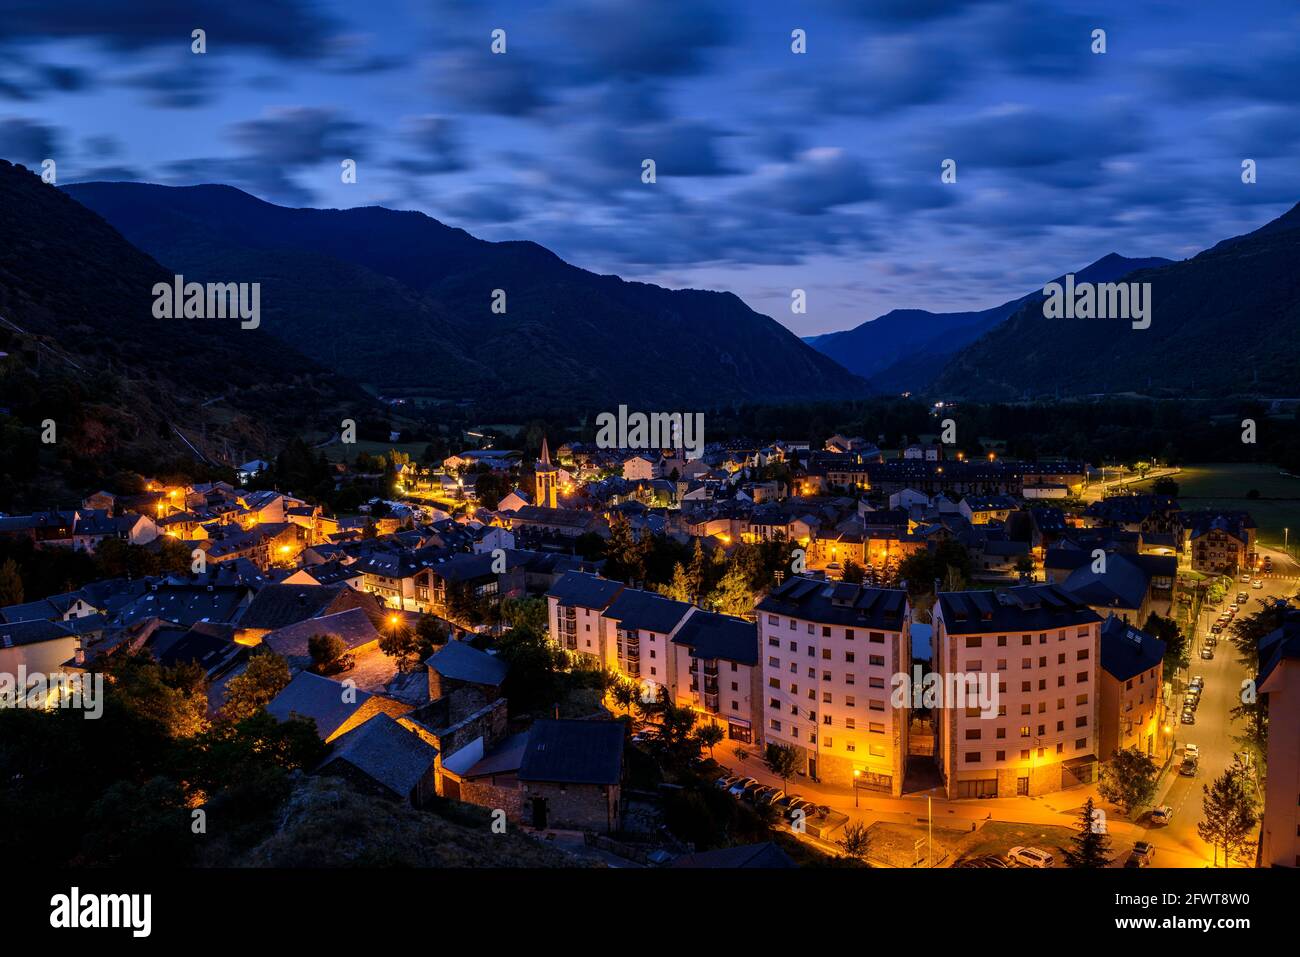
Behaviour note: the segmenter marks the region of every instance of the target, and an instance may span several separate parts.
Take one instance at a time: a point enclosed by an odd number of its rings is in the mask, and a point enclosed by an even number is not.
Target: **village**
[[[1296,566],[1285,551],[1260,546],[1250,513],[1180,506],[1175,469],[1098,470],[1069,460],[1016,461],[992,452],[976,460],[922,437],[889,452],[862,437],[834,435],[822,442],[772,440],[641,451],[543,440],[536,456],[494,447],[466,448],[436,464],[400,457],[333,466],[339,485],[364,470],[383,492],[343,515],[279,485],[272,463],[255,459],[224,480],[100,490],[72,508],[0,517],[0,543],[12,552],[75,555],[112,574],[56,594],[12,594],[19,567],[0,569],[0,673],[109,675],[129,659],[198,670],[209,720],[243,709],[313,725],[323,750],[309,774],[341,777],[372,799],[423,808],[450,800],[488,810],[494,827],[516,829],[586,862],[620,866],[791,866],[821,857],[877,866],[1059,866],[1080,820],[1108,819],[1114,866],[1191,866],[1233,856],[1237,865],[1295,857],[1295,801],[1263,798],[1263,843],[1258,823],[1218,845],[1200,837],[1191,786],[1235,767],[1260,789],[1234,694],[1249,679],[1280,708],[1295,707]],[[1258,676],[1215,646],[1224,630],[1249,614],[1262,628]],[[960,689],[968,680],[982,697],[958,703],[919,694],[922,682]],[[1276,734],[1267,742],[1269,768],[1294,766],[1296,743]],[[56,689],[41,706],[61,707]]]

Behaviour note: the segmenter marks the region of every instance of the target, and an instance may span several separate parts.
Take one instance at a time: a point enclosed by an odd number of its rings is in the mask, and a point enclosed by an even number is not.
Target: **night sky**
[[[949,309],[989,307],[1108,253],[1181,258],[1264,223],[1300,201],[1300,6],[1292,0],[1069,3],[1044,0],[908,0],[791,2],[687,0],[511,2],[436,0],[417,2],[0,0],[0,156],[38,168],[46,157],[57,160],[60,183],[121,178],[178,185],[222,181],[280,204],[343,207],[374,204],[420,210],[487,239],[533,239],[586,268],[670,285],[730,289],[803,336],[848,327],[897,307]],[[790,314],[790,289],[808,290],[808,314]],[[339,162],[357,159],[358,184],[340,183]],[[957,160],[958,183],[940,184],[940,162]],[[1258,161],[1258,184],[1241,183],[1241,160]],[[207,54],[189,52],[194,28],[207,30]],[[641,183],[641,160],[656,159],[658,183]],[[491,54],[491,31],[506,30],[507,54]],[[793,29],[807,30],[807,54],[791,53]],[[1091,53],[1091,33],[1104,28],[1108,53]]]

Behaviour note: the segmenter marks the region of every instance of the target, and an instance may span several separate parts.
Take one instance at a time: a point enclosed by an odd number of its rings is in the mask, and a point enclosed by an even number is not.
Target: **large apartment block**
[[[761,742],[791,746],[798,750],[808,777],[838,786],[861,786],[901,795],[908,748],[908,708],[892,705],[893,677],[910,671],[909,614],[906,592],[795,576],[781,584],[756,606],[764,701]]]
[[[998,701],[993,713],[979,707],[940,707],[935,715],[937,759],[949,798],[1041,795],[1093,780],[1098,759],[1100,696],[1097,679],[1101,618],[1071,593],[1049,583],[985,591],[940,593],[934,608],[934,670],[943,676],[969,675],[997,681]]]
[[[623,583],[605,579],[593,574],[577,572],[570,572],[557,581],[547,593],[550,640],[559,648],[567,652],[589,667],[605,667],[609,659],[605,647],[602,613],[626,587]]]

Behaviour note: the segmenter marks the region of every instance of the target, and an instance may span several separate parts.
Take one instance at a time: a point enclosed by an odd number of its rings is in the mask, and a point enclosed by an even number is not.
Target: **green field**
[[[1290,528],[1293,541],[1300,532],[1300,479],[1283,475],[1278,467],[1265,464],[1228,464],[1185,465],[1174,478],[1179,487],[1178,499],[1185,509],[1201,509],[1245,510],[1251,513],[1258,527],[1258,539],[1261,544],[1281,546],[1283,539],[1283,528]],[[1135,491],[1151,492],[1151,481],[1131,485]],[[1259,498],[1247,497],[1251,489],[1258,492]]]

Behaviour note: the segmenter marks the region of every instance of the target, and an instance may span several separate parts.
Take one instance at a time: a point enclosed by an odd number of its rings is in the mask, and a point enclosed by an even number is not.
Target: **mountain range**
[[[104,217],[134,245],[191,280],[261,282],[263,329],[314,359],[386,395],[417,395],[444,400],[472,399],[519,407],[640,405],[654,409],[697,408],[741,401],[847,397],[866,394],[866,383],[730,293],[663,288],[579,269],[532,241],[487,242],[421,213],[367,207],[342,210],[296,209],[273,205],[228,186],[169,187],[134,183],[91,183],[67,186],[67,194]]]
[[[1023,304],[1009,318],[952,357],[935,379],[930,390],[934,394],[983,400],[1132,393],[1156,396],[1230,397],[1235,396],[1292,397],[1298,395],[1296,372],[1300,367],[1300,209],[1300,205],[1251,233],[1225,240],[1191,258],[1129,273],[1124,281],[1150,283],[1151,322],[1144,330],[1123,319],[1046,318],[1041,293]]]
[[[926,390],[941,372],[949,359],[997,327],[1040,293],[1032,292],[991,308],[977,311],[938,313],[916,309],[897,309],[850,329],[809,338],[805,340],[816,349],[869,381],[873,391],[883,393],[918,392]],[[1168,264],[1170,260],[1159,258],[1132,259],[1111,253],[1075,273],[1077,281],[1110,282],[1136,270]]]

